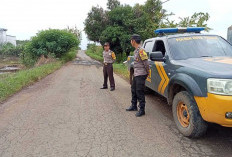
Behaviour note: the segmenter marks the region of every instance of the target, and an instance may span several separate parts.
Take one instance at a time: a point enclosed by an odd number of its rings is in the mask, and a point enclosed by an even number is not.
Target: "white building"
[[[3,44],[7,43],[11,43],[16,46],[16,37],[15,36],[7,35],[6,33],[7,29],[1,28],[0,29],[0,45]]]
[[[227,39],[232,45],[232,27],[231,25],[228,29]]]

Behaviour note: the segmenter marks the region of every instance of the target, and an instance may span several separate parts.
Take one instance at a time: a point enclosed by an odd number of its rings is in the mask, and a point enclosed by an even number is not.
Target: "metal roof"
[[[232,24],[228,29],[228,30],[232,30]]]

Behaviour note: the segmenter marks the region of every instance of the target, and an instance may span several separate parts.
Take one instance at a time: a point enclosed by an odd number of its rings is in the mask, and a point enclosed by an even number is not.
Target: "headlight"
[[[211,93],[222,95],[232,95],[232,79],[211,79],[213,78],[207,80],[207,84],[208,92]]]

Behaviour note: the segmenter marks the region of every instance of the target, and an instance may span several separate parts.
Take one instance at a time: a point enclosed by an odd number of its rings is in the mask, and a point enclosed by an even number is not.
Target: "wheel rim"
[[[179,102],[177,106],[177,116],[179,121],[182,126],[182,127],[187,128],[189,126],[189,122],[190,116],[189,114],[187,105],[183,102]]]

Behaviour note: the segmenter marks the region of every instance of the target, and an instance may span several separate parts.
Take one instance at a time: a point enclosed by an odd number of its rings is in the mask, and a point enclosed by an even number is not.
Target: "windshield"
[[[175,60],[179,60],[191,58],[209,57],[220,56],[231,56],[232,58],[232,45],[231,45],[219,36],[193,36],[189,37],[184,37],[172,38],[168,39],[168,41],[172,55]]]

